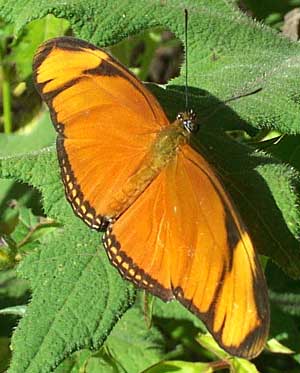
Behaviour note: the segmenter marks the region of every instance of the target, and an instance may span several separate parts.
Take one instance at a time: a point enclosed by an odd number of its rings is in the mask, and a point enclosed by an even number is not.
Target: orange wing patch
[[[164,222],[161,218],[164,214],[164,200],[162,197],[166,180],[166,174],[164,170],[151,184],[143,195],[112,225],[108,226],[106,233],[103,238],[104,245],[111,261],[125,278],[132,281],[138,286],[148,290],[166,300],[174,299],[174,295],[171,288],[170,275],[170,257],[168,252],[165,248],[165,242],[167,238]],[[145,214],[146,211],[151,211],[151,214]],[[133,224],[129,227],[127,223]],[[150,253],[148,248],[152,248]]]

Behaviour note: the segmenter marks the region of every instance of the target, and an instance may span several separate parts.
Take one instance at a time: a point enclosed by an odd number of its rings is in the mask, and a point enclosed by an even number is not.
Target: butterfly
[[[261,352],[267,339],[269,327],[269,308],[267,288],[259,260],[248,232],[236,208],[214,170],[202,155],[191,147],[190,139],[197,128],[195,114],[191,111],[179,114],[174,122],[170,123],[159,103],[146,87],[126,68],[105,51],[85,41],[69,37],[50,39],[40,46],[34,58],[33,69],[36,88],[50,109],[52,121],[57,132],[57,153],[66,196],[74,211],[88,226],[97,230],[106,229],[102,240],[111,263],[117,268],[123,277],[165,301],[176,299],[203,321],[220,346],[231,354],[251,359]]]

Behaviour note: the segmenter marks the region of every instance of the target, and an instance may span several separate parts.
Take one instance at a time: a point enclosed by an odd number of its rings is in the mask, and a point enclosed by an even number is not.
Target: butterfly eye
[[[183,123],[184,128],[190,133],[194,133],[197,132],[198,128],[198,125],[194,122],[192,120],[188,119],[189,120],[184,120]]]
[[[178,120],[183,123],[182,124],[185,130],[190,133],[194,133],[198,131],[198,126],[196,122],[196,113],[192,110],[194,109],[190,109],[188,112],[180,113],[177,116],[177,120]]]
[[[196,114],[193,109],[190,109],[188,113],[189,117],[191,121],[195,121],[196,119]]]

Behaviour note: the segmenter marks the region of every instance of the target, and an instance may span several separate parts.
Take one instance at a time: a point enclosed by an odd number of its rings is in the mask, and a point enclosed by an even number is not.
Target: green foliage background
[[[300,224],[299,201],[300,46],[281,36],[275,29],[254,21],[239,11],[234,0],[153,1],[125,0],[118,2],[96,0],[58,1],[40,1],[0,0],[1,34],[1,84],[9,83],[11,90],[22,82],[28,84],[25,92],[13,99],[18,105],[14,108],[13,125],[20,131],[0,135],[0,218],[1,222],[0,260],[2,264],[0,299],[1,313],[0,366],[3,371],[8,364],[10,336],[19,317],[18,326],[11,339],[12,355],[9,372],[163,372],[211,372],[221,368],[239,372],[262,372],[299,371],[299,296],[300,258],[299,235]],[[31,64],[34,51],[43,40],[69,32],[102,47],[115,45],[129,36],[159,27],[171,30],[179,40],[184,40],[184,7],[189,10],[189,104],[197,112],[201,128],[193,143],[215,167],[237,205],[251,233],[260,254],[264,255],[272,309],[272,321],[268,350],[252,363],[236,358],[230,360],[207,336],[197,336],[204,329],[201,323],[177,303],[164,304],[157,299],[154,304],[152,329],[148,329],[144,317],[142,294],[137,294],[133,286],[121,279],[117,272],[108,262],[101,243],[101,235],[88,229],[73,213],[64,196],[54,145],[55,135],[47,113],[42,109],[32,87]],[[184,73],[167,84],[166,89],[150,85],[172,121],[184,107]],[[245,2],[261,20],[270,19],[272,5],[265,1],[265,8],[251,0]],[[274,10],[279,21],[291,6],[287,0]],[[114,49],[118,56],[125,46],[117,45]],[[232,101],[227,100],[240,95],[245,97]],[[232,138],[241,133],[236,142]]]

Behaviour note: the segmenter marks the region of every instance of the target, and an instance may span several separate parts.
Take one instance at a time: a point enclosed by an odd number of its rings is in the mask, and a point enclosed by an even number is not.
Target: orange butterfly
[[[167,302],[175,298],[204,321],[207,327],[219,344],[231,354],[248,358],[256,357],[263,348],[268,334],[269,324],[269,305],[265,279],[247,229],[213,169],[202,156],[189,145],[189,140],[196,127],[194,114],[190,112],[178,115],[174,123],[170,124],[159,103],[137,78],[105,51],[79,39],[63,37],[47,41],[38,50],[34,60],[34,77],[37,89],[50,109],[52,120],[57,131],[57,151],[67,198],[77,215],[94,229],[107,228],[103,241],[110,260],[118,269],[122,276]]]

